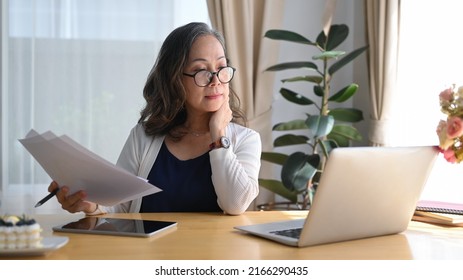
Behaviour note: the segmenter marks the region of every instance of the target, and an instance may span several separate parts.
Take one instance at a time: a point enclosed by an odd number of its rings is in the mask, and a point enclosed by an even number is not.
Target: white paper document
[[[142,178],[136,176],[93,153],[65,135],[58,137],[51,130],[39,135],[35,130],[31,130],[24,139],[18,139],[22,144],[37,161],[52,179],[60,185],[70,187],[70,194],[83,189],[87,194],[87,200],[106,206],[111,206],[138,198],[161,191],[158,187],[152,185]]]

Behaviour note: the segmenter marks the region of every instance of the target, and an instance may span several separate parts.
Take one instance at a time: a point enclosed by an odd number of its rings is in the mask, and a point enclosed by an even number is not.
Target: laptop
[[[419,146],[417,147],[356,147],[336,148],[331,152],[315,195],[313,203],[306,218],[272,223],[236,226],[235,229],[261,237],[292,246],[302,247],[394,234],[399,233],[406,230],[415,210],[416,206],[438,154],[437,148],[430,146]]]

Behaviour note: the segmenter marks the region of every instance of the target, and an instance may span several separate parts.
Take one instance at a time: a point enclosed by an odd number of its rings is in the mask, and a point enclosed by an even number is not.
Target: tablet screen
[[[105,217],[85,217],[80,220],[63,225],[53,227],[54,231],[64,232],[83,233],[99,234],[118,235],[129,236],[148,237],[167,229],[176,226],[177,222],[165,221],[156,221],[132,219],[104,218]]]

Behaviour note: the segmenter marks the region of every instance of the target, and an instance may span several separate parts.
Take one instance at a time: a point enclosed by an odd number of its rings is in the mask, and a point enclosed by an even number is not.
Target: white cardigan
[[[227,127],[226,135],[231,141],[231,146],[227,149],[215,149],[210,152],[210,161],[212,172],[212,180],[218,199],[218,204],[225,213],[232,215],[238,215],[244,212],[257,196],[259,191],[258,178],[260,168],[261,144],[260,135],[255,131],[231,122]],[[137,124],[131,131],[118,159],[117,165],[138,176],[143,178],[147,178],[155,161],[164,140],[164,136],[157,137],[147,136],[141,124]],[[103,212],[139,212],[141,207],[142,197],[134,200],[111,207],[99,206],[99,210]]]

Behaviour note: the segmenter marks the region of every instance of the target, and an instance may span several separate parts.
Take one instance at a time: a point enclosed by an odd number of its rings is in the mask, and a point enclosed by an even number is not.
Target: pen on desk
[[[35,208],[36,208],[42,205],[54,196],[56,195],[59,190],[59,188],[57,188],[51,192],[46,196],[38,202],[37,203],[35,206]]]

